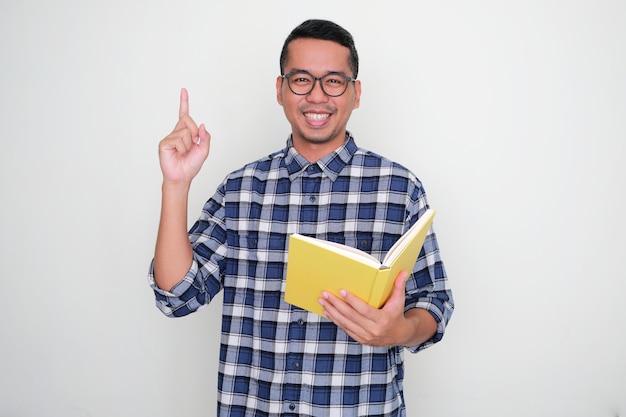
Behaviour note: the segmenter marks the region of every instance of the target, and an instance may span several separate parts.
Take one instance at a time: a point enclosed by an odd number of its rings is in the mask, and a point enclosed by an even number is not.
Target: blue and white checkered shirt
[[[294,150],[290,138],[284,149],[243,167],[227,176],[212,198],[208,200],[189,234],[194,251],[193,263],[185,278],[169,292],[155,286],[151,268],[149,278],[155,293],[157,306],[168,316],[183,316],[208,303],[220,290],[224,290],[218,384],[218,416],[406,416],[403,394],[403,347],[368,347],[356,342],[329,320],[286,303],[283,298],[284,293],[288,236],[295,232],[358,247],[381,259],[394,243],[428,207],[424,190],[418,179],[407,169],[371,152],[358,148],[348,132],[346,143],[316,163],[310,163]],[[414,353],[440,340],[453,310],[453,301],[435,235],[431,229],[412,274],[406,284],[406,309],[417,307],[428,310],[438,322],[437,333],[430,341],[407,348]]]

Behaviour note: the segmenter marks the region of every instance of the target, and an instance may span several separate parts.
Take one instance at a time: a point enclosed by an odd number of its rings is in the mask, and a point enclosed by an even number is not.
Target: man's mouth
[[[330,115],[331,114],[325,113],[304,113],[304,115],[307,119],[314,120],[318,121],[327,119]]]

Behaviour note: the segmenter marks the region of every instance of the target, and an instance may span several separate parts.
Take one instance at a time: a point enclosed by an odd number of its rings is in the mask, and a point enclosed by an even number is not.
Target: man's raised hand
[[[210,136],[203,123],[198,127],[194,121],[189,115],[189,99],[187,90],[182,88],[180,96],[179,119],[173,131],[159,143],[159,158],[164,182],[173,183],[190,184],[201,168],[209,153],[210,143]]]

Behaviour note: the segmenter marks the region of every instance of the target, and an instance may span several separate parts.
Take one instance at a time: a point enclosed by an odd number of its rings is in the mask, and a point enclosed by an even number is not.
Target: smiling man
[[[149,277],[159,308],[169,316],[184,316],[209,303],[219,291],[224,291],[218,383],[218,416],[406,416],[403,389],[403,349],[417,352],[441,340],[453,310],[453,302],[434,231],[430,231],[413,271],[404,271],[397,277],[393,293],[382,308],[376,310],[345,290],[340,298],[325,292],[318,295],[326,318],[285,303],[284,294],[288,236],[295,232],[358,247],[381,259],[397,239],[429,208],[422,184],[410,170],[375,153],[359,148],[346,126],[353,110],[360,106],[361,82],[357,80],[359,60],[352,37],[344,28],[326,20],[308,20],[293,30],[284,43],[280,61],[281,75],[276,78],[277,98],[292,129],[284,148],[229,174],[206,204],[191,230],[186,231],[188,194],[191,183],[209,154],[210,134],[190,117],[187,90],[181,90],[179,119],[173,131],[158,144],[163,177],[161,214],[156,247]]]

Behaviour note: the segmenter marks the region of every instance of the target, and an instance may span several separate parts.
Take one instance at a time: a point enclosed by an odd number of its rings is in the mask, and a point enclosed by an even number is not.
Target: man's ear
[[[353,109],[355,109],[359,108],[360,104],[361,90],[361,82],[360,80],[356,80],[355,83],[355,96]]]
[[[282,94],[282,87],[284,79],[280,76],[278,76],[276,80],[276,86],[277,100],[278,104],[282,106],[283,105]]]

